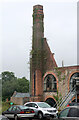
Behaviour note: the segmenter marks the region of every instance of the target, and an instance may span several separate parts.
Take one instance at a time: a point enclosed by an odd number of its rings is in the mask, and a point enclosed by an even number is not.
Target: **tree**
[[[12,72],[7,72],[9,71],[5,72],[2,72],[2,100],[6,100],[6,98],[10,98],[14,92],[15,91],[20,92],[24,92],[22,93],[26,92],[24,93],[29,92],[29,82],[25,77],[21,78],[19,78],[15,77],[14,73]]]
[[[10,98],[15,90],[16,90],[17,86],[16,81],[18,80],[13,80],[15,81],[12,80],[10,81],[5,81],[2,86],[2,100],[6,100],[7,98],[10,99]]]
[[[24,77],[22,78],[18,78],[17,81],[17,92],[29,92],[29,81]]]
[[[1,76],[2,74],[2,84],[7,81],[10,81],[16,79],[16,78],[13,72],[5,71],[6,72],[2,72]]]

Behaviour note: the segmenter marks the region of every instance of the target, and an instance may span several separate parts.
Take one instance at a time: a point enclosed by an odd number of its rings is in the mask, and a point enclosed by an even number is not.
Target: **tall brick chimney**
[[[42,39],[44,36],[44,32],[43,19],[44,16],[43,11],[43,6],[39,5],[35,5],[33,8],[33,41],[32,46],[33,44],[32,48],[35,49],[39,49],[40,50],[42,46],[41,45]]]
[[[31,57],[32,55],[30,62],[30,71],[31,69],[30,74],[31,72],[30,77],[30,81],[31,79],[30,84],[31,100],[34,101],[41,101],[41,100],[43,93],[43,88],[42,73],[42,49],[43,45],[44,29],[43,20],[44,16],[43,11],[43,6],[39,5],[35,5],[34,7],[33,5],[33,16],[32,14],[33,18],[33,31],[32,42],[32,46]]]

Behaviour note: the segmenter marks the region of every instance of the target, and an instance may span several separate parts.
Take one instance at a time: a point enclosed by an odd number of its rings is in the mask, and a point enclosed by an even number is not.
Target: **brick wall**
[[[44,63],[44,66],[43,71],[46,71],[44,72],[49,71],[50,71],[56,67],[57,67],[56,61],[55,61],[54,57],[54,53],[52,53],[48,45],[46,38],[44,38],[43,41],[43,49],[46,55],[45,54],[45,59],[43,59]]]
[[[69,91],[69,87],[70,79],[72,75],[73,74],[77,72],[79,72],[79,66],[68,66],[70,67],[66,66],[68,67],[60,67],[56,70],[57,69],[54,69],[51,71],[46,72],[43,78],[43,80],[44,82],[44,77],[45,79],[46,75],[50,74],[54,75],[56,79],[58,82],[57,81],[58,86],[57,84],[58,87],[57,87],[59,94],[61,94],[63,98]],[[53,97],[51,96],[58,94],[55,92],[45,92],[44,91],[43,96],[45,100],[47,96],[48,99],[49,96]],[[57,74],[60,73],[60,75]]]
[[[13,102],[15,104],[19,105],[23,105],[23,98],[18,97],[20,98],[15,97],[11,97],[11,102]]]
[[[29,98],[25,97],[26,98],[18,97],[11,97],[10,101],[17,105],[22,105],[28,101],[29,101]]]

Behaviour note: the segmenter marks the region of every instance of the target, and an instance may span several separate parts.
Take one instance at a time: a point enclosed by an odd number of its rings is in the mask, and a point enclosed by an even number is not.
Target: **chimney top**
[[[43,8],[43,6],[38,4],[39,5],[34,5],[33,8]]]
[[[41,5],[36,5],[34,6],[33,7],[33,14],[36,14],[43,15],[43,6]]]
[[[41,5],[37,5],[33,6],[33,11],[34,9],[43,10],[43,6]]]

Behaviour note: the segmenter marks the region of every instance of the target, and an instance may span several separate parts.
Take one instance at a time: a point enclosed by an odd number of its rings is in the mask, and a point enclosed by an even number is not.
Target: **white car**
[[[10,120],[8,118],[2,115],[0,115],[0,120]]]
[[[57,116],[58,112],[56,108],[52,107],[48,104],[45,102],[28,102],[24,104],[26,106],[32,108],[35,112],[36,117],[40,118],[38,119],[43,119],[45,117],[52,117],[53,118]]]

